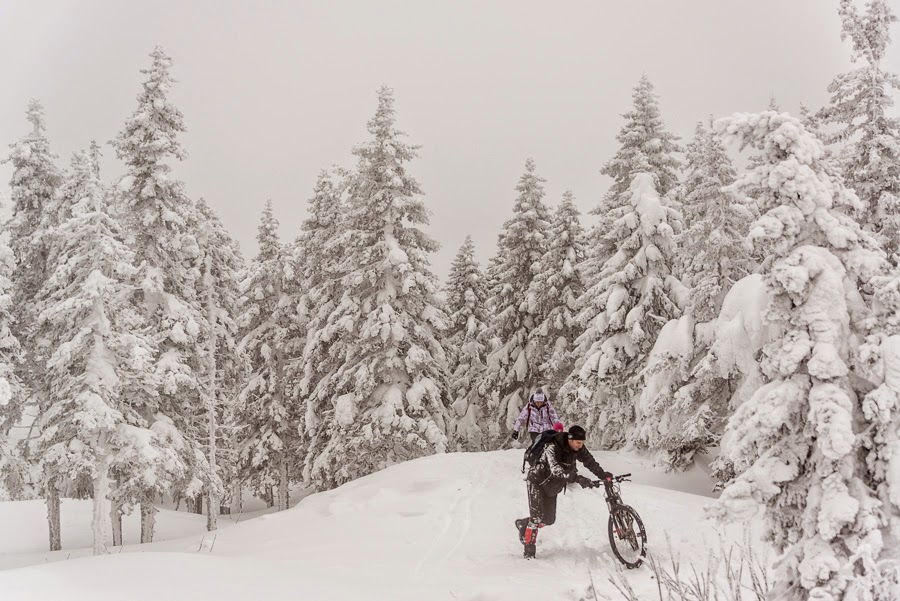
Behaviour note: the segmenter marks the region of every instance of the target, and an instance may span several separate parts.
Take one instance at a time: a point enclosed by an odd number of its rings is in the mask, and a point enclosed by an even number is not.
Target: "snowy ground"
[[[150,545],[126,545],[119,554],[96,558],[88,557],[89,533],[89,507],[86,502],[68,501],[63,505],[63,552],[41,552],[46,540],[43,502],[0,503],[0,569],[0,590],[4,599],[29,600],[64,599],[151,601],[170,599],[233,601],[252,599],[415,600],[593,599],[592,579],[598,600],[621,598],[607,579],[612,571],[620,574],[649,599],[656,599],[656,587],[648,567],[621,573],[605,539],[607,514],[601,491],[573,488],[560,497],[557,524],[541,532],[537,560],[525,562],[512,521],[527,514],[519,450],[488,453],[440,455],[402,464],[347,484],[336,490],[307,497],[287,512],[245,514],[239,523],[224,515],[218,534],[206,534],[204,516],[164,510],[159,516],[159,540]],[[616,473],[633,472],[635,483],[623,485],[623,499],[639,511],[647,528],[651,551],[667,557],[666,534],[682,560],[704,564],[709,551],[741,539],[741,527],[718,530],[702,519],[702,507],[713,499],[708,496],[709,480],[699,467],[686,474],[666,474],[634,456],[598,453],[600,464]],[[126,521],[126,541],[137,539],[137,515]]]

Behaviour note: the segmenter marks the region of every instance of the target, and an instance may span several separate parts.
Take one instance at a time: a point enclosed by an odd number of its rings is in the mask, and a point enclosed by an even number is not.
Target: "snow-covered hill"
[[[309,496],[286,512],[245,517],[237,524],[226,517],[218,534],[204,534],[202,516],[165,511],[159,516],[161,534],[168,537],[180,530],[185,536],[148,545],[126,545],[121,553],[97,558],[85,556],[90,550],[35,553],[46,540],[40,502],[0,504],[0,522],[13,534],[0,537],[0,567],[38,564],[0,572],[0,588],[4,599],[29,600],[64,599],[155,601],[162,599],[232,601],[255,599],[414,600],[594,599],[593,584],[597,599],[620,599],[608,579],[611,572],[620,572],[636,590],[655,600],[656,586],[648,568],[621,573],[605,538],[607,513],[602,492],[574,487],[560,497],[557,524],[542,531],[536,561],[524,561],[512,520],[527,514],[520,450],[439,455],[404,463],[360,479],[332,491]],[[666,534],[680,557],[704,563],[709,552],[741,538],[740,527],[719,531],[703,519],[702,508],[712,498],[695,493],[710,489],[705,475],[699,468],[686,474],[666,474],[631,456],[597,453],[602,466],[616,473],[633,472],[635,483],[623,485],[623,496],[645,519],[651,551],[667,557]],[[86,502],[69,501],[64,506],[63,545],[88,544],[89,508]]]

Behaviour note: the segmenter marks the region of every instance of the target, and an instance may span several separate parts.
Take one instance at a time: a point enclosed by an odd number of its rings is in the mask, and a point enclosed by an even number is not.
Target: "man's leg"
[[[529,479],[528,482],[528,494],[530,518],[524,532],[523,541],[525,545],[524,550],[524,555],[527,559],[535,557],[537,536],[539,528],[543,526],[545,496],[538,485]]]
[[[544,514],[544,509],[543,504],[544,500],[544,496],[539,486],[529,479],[527,482],[527,489],[529,509],[529,516],[531,521],[537,522],[541,522]]]
[[[542,520],[545,527],[555,523],[557,506],[558,495],[544,495],[542,505],[543,509]]]
[[[525,539],[526,531],[533,518],[539,522],[542,514],[542,501],[539,488],[533,483],[530,474],[526,479],[526,490],[529,512],[527,517],[515,520],[515,524],[519,534],[520,542],[525,545]]]

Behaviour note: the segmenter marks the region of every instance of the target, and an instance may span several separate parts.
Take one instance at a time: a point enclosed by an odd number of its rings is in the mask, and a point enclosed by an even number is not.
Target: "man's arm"
[[[591,472],[599,478],[603,479],[607,473],[599,464],[585,446],[582,449],[576,453],[576,459],[582,463]]]

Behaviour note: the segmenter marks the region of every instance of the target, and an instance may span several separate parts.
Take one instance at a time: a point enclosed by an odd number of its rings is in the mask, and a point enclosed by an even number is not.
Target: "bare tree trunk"
[[[289,487],[288,470],[287,453],[281,452],[279,460],[279,484],[277,488],[277,494],[276,503],[278,511],[283,511],[289,508]]]
[[[279,475],[279,482],[277,488],[277,497],[275,501],[277,511],[283,511],[287,509],[289,500],[288,481],[287,450],[283,446],[280,454],[278,467]],[[277,407],[284,407],[285,401],[284,370],[284,360],[281,344],[276,344],[275,349],[276,361],[275,368],[276,374],[275,391],[274,391]],[[276,290],[277,298],[281,298],[282,288],[282,284],[280,276],[276,281]]]
[[[120,511],[120,505],[118,502],[114,502],[111,506],[110,515],[112,530],[112,542],[114,547],[123,545],[122,518]]]
[[[275,505],[273,487],[269,486],[265,486],[265,501],[268,508],[274,507]]]
[[[242,493],[243,489],[241,481],[236,478],[232,483],[231,505],[230,510],[232,514],[240,514],[242,510]]]
[[[151,499],[148,498],[141,502],[140,506],[141,514],[141,543],[150,543],[153,539],[155,527],[155,515],[157,511],[153,504]]]
[[[93,480],[93,511],[92,522],[93,544],[93,555],[107,554],[105,523],[109,510],[109,501],[108,497],[110,488],[109,477],[109,458],[106,449],[106,434],[101,434],[98,446],[98,457],[99,461],[96,467],[96,475]]]
[[[213,291],[211,255],[207,254],[206,261],[206,279],[208,319],[210,326],[208,345],[208,367],[207,398],[209,463],[213,476],[217,473],[216,434],[216,378],[217,374],[216,361],[216,347],[217,343],[215,322],[216,323],[215,307]],[[219,500],[215,488],[211,482],[208,487],[207,506],[207,531],[217,530],[217,514],[219,507]]]
[[[122,527],[121,504],[117,501],[112,501],[110,509],[110,516],[112,536],[112,542],[113,546],[122,546],[123,542],[122,531]],[[120,486],[120,476],[117,475],[116,480],[116,490],[118,490]]]
[[[46,499],[49,530],[49,535],[50,551],[56,551],[61,550],[61,536],[60,513],[61,508],[60,493],[57,483],[57,479],[54,475],[47,483],[47,495]]]

